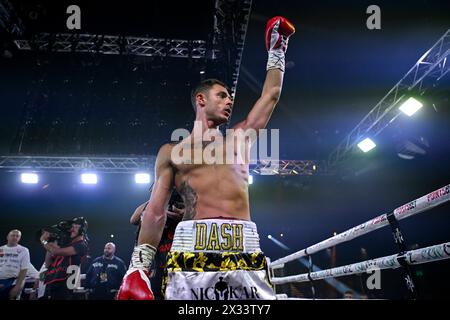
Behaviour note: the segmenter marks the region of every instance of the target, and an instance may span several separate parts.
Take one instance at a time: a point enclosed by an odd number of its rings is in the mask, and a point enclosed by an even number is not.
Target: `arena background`
[[[260,92],[265,72],[266,55],[263,32],[267,19],[275,15],[284,15],[294,22],[298,32],[290,39],[282,98],[267,128],[280,128],[280,158],[323,161],[357,124],[450,27],[450,3],[446,1],[348,1],[344,4],[327,1],[304,2],[296,1],[253,1],[238,78],[232,124],[244,117]],[[207,66],[204,60],[92,54],[22,51],[15,49],[8,34],[2,29],[0,67],[0,155],[41,155],[150,156],[155,154],[161,144],[169,141],[172,130],[181,127],[190,128],[193,118],[189,97],[191,86],[214,72],[199,74]],[[310,175],[269,176],[255,175],[250,190],[251,214],[259,229],[262,248],[269,257],[276,259],[322,240],[433,191],[449,183],[450,128],[449,105],[450,78],[448,74],[435,86],[426,92],[424,108],[411,118],[400,117],[378,136],[376,150],[347,160],[338,172],[322,172]],[[92,186],[81,185],[77,173],[41,172],[38,185],[21,184],[19,173],[1,169],[0,174],[0,236],[4,238],[10,229],[17,228],[23,232],[21,243],[29,248],[34,266],[39,268],[45,252],[35,238],[37,229],[72,217],[85,216],[89,223],[90,253],[93,258],[101,254],[104,243],[112,241],[117,244],[117,255],[128,263],[134,242],[134,228],[128,222],[134,208],[148,199],[148,185],[137,185],[132,174],[99,174],[99,184]],[[67,32],[65,8],[70,4],[79,4],[82,10],[82,32],[97,34],[116,34],[181,39],[207,39],[211,32],[213,1],[180,2],[175,3],[159,1],[145,7],[137,1],[115,4],[104,1],[33,1],[23,2],[10,0],[30,32]],[[314,263],[322,269],[395,253],[396,248],[388,227],[336,247],[336,260],[332,262],[330,249],[314,255]],[[402,229],[409,247],[422,247],[448,241],[450,221],[447,204],[401,222]],[[449,298],[449,261],[443,261],[413,267],[419,291],[424,298]],[[382,289],[372,293],[373,297],[402,299],[406,290],[399,270],[382,271]],[[381,7],[383,29],[371,31],[366,28],[366,9],[372,3]],[[305,297],[310,296],[309,286],[284,286],[283,291]],[[339,297],[337,290],[321,283],[317,295],[326,298]],[[362,290],[361,277],[339,278],[358,293]],[[27,119],[23,111],[33,105],[31,128],[25,136],[20,133]],[[420,153],[408,150],[412,159],[407,160],[400,156],[410,141],[425,151]],[[290,274],[306,270],[297,262],[287,266]],[[269,239],[269,234],[290,248],[285,250]],[[83,119],[89,123],[84,128],[80,123]]]

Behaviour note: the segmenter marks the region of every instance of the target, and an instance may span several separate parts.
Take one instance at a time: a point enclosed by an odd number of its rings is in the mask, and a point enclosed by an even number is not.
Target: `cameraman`
[[[46,266],[48,269],[45,274],[45,279],[44,283],[46,286],[45,296],[49,299],[62,300],[70,300],[73,296],[73,288],[69,288],[69,276],[71,276],[69,266],[73,265],[80,267],[86,254],[88,249],[87,242],[87,222],[83,217],[72,219],[69,231],[67,229],[67,235],[70,239],[67,242],[63,240],[65,237],[64,233],[57,236],[57,240],[49,243],[51,235],[48,231],[44,231],[40,238],[41,243],[47,251],[45,261]],[[62,242],[60,247],[57,241]]]

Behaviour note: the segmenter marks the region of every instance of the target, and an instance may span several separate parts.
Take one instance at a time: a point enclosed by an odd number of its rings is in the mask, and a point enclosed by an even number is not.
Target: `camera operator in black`
[[[87,222],[84,218],[80,217],[70,221],[62,222],[55,227],[60,231],[54,234],[44,228],[40,240],[46,251],[46,255],[45,264],[48,269],[45,274],[45,279],[44,283],[46,286],[45,296],[47,299],[62,300],[69,300],[73,298],[73,288],[69,288],[68,278],[72,275],[68,269],[72,265],[80,267],[87,253],[88,248],[87,241]]]

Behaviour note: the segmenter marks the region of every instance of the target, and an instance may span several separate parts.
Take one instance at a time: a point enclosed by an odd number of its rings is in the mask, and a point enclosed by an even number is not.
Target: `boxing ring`
[[[405,281],[411,298],[417,298],[417,293],[409,266],[442,260],[450,258],[450,242],[443,243],[414,250],[407,251],[405,242],[398,221],[426,211],[450,201],[450,184],[441,188],[397,208],[392,212],[380,215],[372,219],[306,248],[274,261],[269,264],[269,273],[275,291],[277,285],[299,282],[310,282],[312,287],[313,299],[315,299],[313,281],[344,276],[360,274],[374,270],[393,269],[402,268],[405,274]],[[313,271],[311,254],[327,249],[369,233],[389,225],[390,225],[398,250],[396,254],[377,258],[356,263],[319,271]],[[304,257],[309,258],[309,269],[307,273],[281,277],[276,277],[274,270],[283,268],[285,264]],[[277,294],[277,299],[295,299],[283,294]]]

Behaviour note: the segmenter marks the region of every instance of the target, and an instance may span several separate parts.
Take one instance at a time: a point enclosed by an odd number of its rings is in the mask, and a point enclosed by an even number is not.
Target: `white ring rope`
[[[388,225],[387,214],[383,214],[366,222],[311,246],[274,261],[270,265],[271,268],[276,268],[276,266],[283,266],[283,264],[317,252],[334,246],[341,243],[348,241]],[[394,214],[397,220],[401,220],[419,213],[423,212],[450,200],[450,183],[448,185],[399,207],[394,210]]]
[[[310,275],[313,280],[318,280],[333,277],[347,276],[353,274],[360,274],[371,270],[394,269],[401,267],[399,260],[404,258],[406,263],[410,265],[413,265],[448,259],[450,258],[450,242],[409,251],[402,255],[396,254],[357,263],[311,273]],[[273,284],[281,284],[293,282],[309,282],[308,273],[293,276],[281,277],[276,277],[271,279]]]

